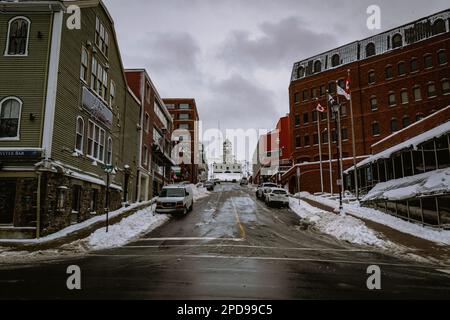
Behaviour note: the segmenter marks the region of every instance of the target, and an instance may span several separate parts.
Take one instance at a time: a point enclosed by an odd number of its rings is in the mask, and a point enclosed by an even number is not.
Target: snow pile
[[[8,243],[8,242],[13,243],[36,244],[43,243],[63,238],[73,233],[78,231],[89,227],[94,224],[102,221],[106,221],[106,214],[103,214],[73,225],[47,236],[37,239],[2,239],[1,242]],[[139,206],[146,205],[150,205],[153,203],[154,199],[146,202],[135,203],[127,207],[123,207],[115,211],[109,212],[109,219],[113,218],[122,214],[127,211],[131,210]]]
[[[206,188],[194,185],[195,184],[191,184],[188,186],[190,186],[193,192],[193,195],[194,201],[204,198],[210,195],[210,193]]]
[[[100,249],[119,247],[124,245],[143,234],[152,230],[160,226],[169,220],[169,217],[165,215],[159,215],[155,214],[153,206],[150,206],[146,208],[138,211],[134,214],[128,217],[123,219],[120,223],[110,226],[107,234],[104,228],[98,229],[83,241],[87,243],[89,248],[97,250]]]
[[[303,201],[300,201],[300,205],[298,199],[290,198],[290,206],[293,211],[303,219],[311,224],[320,231],[324,233],[335,237],[341,240],[360,245],[378,246],[385,249],[392,244],[390,244],[382,239],[372,230],[366,227],[366,225],[360,220],[350,216],[342,216],[321,210],[310,205]]]
[[[399,201],[413,198],[418,196],[448,193],[450,190],[450,168],[438,170],[417,175],[389,181],[377,184],[361,201],[380,200],[384,200]]]
[[[416,237],[438,243],[439,244],[450,245],[450,231],[438,230],[433,229],[409,222],[371,208],[362,207],[357,203],[352,204],[344,204],[344,208],[345,212],[360,218],[369,220],[392,228],[404,233],[412,235]],[[321,197],[314,196],[307,193],[302,193],[301,196],[337,209],[339,206],[338,200],[332,200]]]

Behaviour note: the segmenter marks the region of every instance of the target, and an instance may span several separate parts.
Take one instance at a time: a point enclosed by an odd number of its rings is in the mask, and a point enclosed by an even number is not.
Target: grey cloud
[[[237,30],[231,33],[221,46],[217,56],[229,64],[238,66],[257,67],[269,69],[290,65],[295,61],[303,57],[315,54],[337,44],[337,40],[333,35],[326,33],[320,33],[306,27],[306,23],[299,18],[291,16],[274,23],[270,22],[264,22],[258,26],[263,35],[257,38],[252,38],[252,34],[246,31],[241,30]]]

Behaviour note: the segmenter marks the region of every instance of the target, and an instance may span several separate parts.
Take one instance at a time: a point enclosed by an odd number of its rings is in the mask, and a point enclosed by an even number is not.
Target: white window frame
[[[1,114],[4,103],[9,100],[14,100],[19,103],[19,113],[18,122],[17,135],[14,137],[0,137],[0,141],[20,141],[20,133],[21,119],[21,115],[23,103],[20,99],[16,97],[10,96],[11,97],[7,97],[0,101],[0,114]]]
[[[9,57],[28,57],[28,53],[30,34],[31,24],[31,20],[24,16],[17,16],[9,20],[8,24],[8,28],[7,35],[5,53],[4,51],[4,56]],[[19,19],[23,19],[27,21],[28,23],[27,38],[26,45],[25,54],[8,54],[9,48],[10,33],[11,25],[14,21]]]
[[[110,82],[109,99],[109,104],[111,108],[112,109],[116,100],[116,86],[114,81],[112,79]]]
[[[81,154],[83,154],[84,145],[85,127],[85,123],[84,119],[80,116],[78,116],[76,120],[76,127],[75,146],[75,151]],[[77,146],[78,135],[81,135],[81,149],[78,149]],[[82,122],[82,130],[80,133],[78,125],[79,120],[83,121]]]
[[[105,161],[107,165],[111,165],[112,163],[113,153],[113,142],[111,137],[108,137],[107,142],[106,156]]]
[[[105,151],[105,147],[106,131],[94,122],[90,120],[89,119],[88,126],[88,141],[92,139],[92,144],[90,148],[88,143],[88,148],[87,155],[88,153],[88,158],[104,163],[105,157],[104,158]],[[92,137],[89,136],[89,125],[93,124],[91,125],[93,125]],[[97,150],[96,154],[94,154],[95,146],[97,143]],[[103,147],[103,151],[101,156],[100,151],[101,147]],[[97,137],[97,131],[98,133],[98,140]]]
[[[80,78],[83,82],[87,84],[88,82],[89,70],[89,51],[83,46],[82,48],[80,66]],[[83,60],[83,54],[86,53],[86,65],[84,65]],[[83,79],[82,72],[84,66],[86,68],[85,77]]]
[[[99,17],[97,15],[96,19],[95,40],[95,44],[105,57],[108,58],[109,52],[109,44],[110,46],[109,39],[109,34],[103,23],[101,21]],[[105,48],[102,48],[102,44],[104,44]]]

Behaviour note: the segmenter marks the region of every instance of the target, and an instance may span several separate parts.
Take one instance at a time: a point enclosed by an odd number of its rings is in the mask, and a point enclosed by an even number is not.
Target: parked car
[[[215,185],[220,184],[221,184],[221,183],[220,179],[214,179],[211,181],[213,181]]]
[[[181,214],[185,215],[189,212],[193,210],[194,203],[193,196],[193,190],[189,185],[183,184],[178,185],[173,185],[165,186],[162,190],[157,200],[156,213],[161,214]]]
[[[289,206],[289,194],[285,189],[279,188],[267,188],[265,191],[265,201],[268,206],[271,206],[275,204],[278,205],[285,206]]]
[[[244,178],[241,179],[240,184],[241,186],[248,185],[248,179],[244,177]]]
[[[215,186],[215,182],[213,181],[207,181],[203,184],[203,188],[204,187],[209,191],[214,191]]]
[[[273,183],[264,183],[258,187],[256,193],[257,198],[260,199],[264,200],[263,195],[264,197],[264,189],[267,188],[277,188],[277,185]]]

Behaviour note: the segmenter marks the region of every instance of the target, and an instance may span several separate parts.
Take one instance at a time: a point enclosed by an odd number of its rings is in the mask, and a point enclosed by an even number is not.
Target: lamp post
[[[126,207],[127,205],[128,207],[128,186],[131,173],[131,170],[129,165],[125,165],[124,168],[124,176],[125,174],[124,183],[124,190],[123,201]]]
[[[106,223],[106,232],[108,232],[109,226],[109,216],[110,196],[110,179],[114,179],[114,177],[116,173],[115,169],[113,165],[107,165],[104,167],[104,171],[106,175],[106,199],[105,203]]]
[[[342,184],[343,182],[341,178],[341,162],[342,160],[340,154],[341,154],[340,147],[341,140],[340,115],[340,107],[341,107],[340,103],[334,103],[332,106],[332,110],[334,114],[335,126],[337,135],[337,139],[336,143],[337,147],[337,153],[338,161],[337,165],[338,169],[338,179],[339,201],[339,212],[342,216],[343,212],[342,188]]]

